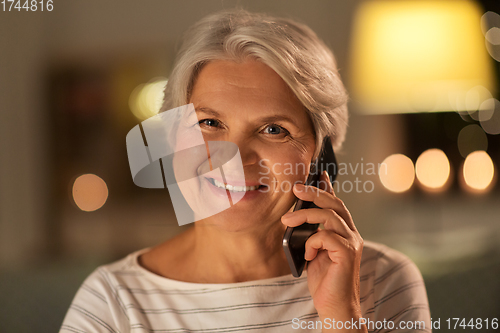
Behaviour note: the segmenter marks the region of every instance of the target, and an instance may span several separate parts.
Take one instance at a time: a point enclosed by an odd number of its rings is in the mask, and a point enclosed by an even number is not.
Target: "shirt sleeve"
[[[373,307],[374,317],[374,321],[378,322],[387,323],[384,325],[379,324],[372,327],[368,327],[368,331],[379,332],[432,332],[431,326],[430,313],[424,281],[420,272],[416,265],[408,257],[397,251],[387,248],[388,251],[384,251],[384,255],[379,258],[375,269],[374,290],[374,303]]]
[[[102,268],[97,268],[94,272],[89,275],[78,290],[67,312],[62,324],[60,331],[65,333],[70,332],[79,333],[86,332],[107,333],[128,332],[126,313],[117,291],[114,287],[107,272]]]

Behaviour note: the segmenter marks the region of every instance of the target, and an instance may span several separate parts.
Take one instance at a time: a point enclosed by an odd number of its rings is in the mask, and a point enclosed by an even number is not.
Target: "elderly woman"
[[[431,330],[428,304],[423,280],[416,266],[404,255],[380,244],[363,241],[348,210],[329,185],[327,173],[322,173],[324,188],[303,185],[309,171],[298,168],[298,172],[284,172],[285,165],[309,165],[317,158],[323,138],[330,137],[334,147],[339,148],[344,140],[347,123],[347,96],[337,71],[333,54],[308,27],[290,20],[236,10],[210,15],[191,28],[187,34],[166,88],[164,111],[186,104],[193,104],[199,129],[206,141],[232,142],[239,148],[245,184],[231,184],[230,174],[226,185],[214,178],[199,184],[200,190],[244,192],[239,201],[227,209],[204,218],[198,218],[191,228],[157,246],[140,250],[117,262],[99,267],[85,281],[76,295],[61,328],[61,332],[291,332],[297,329],[309,332],[346,332]],[[308,267],[300,278],[292,277],[282,246],[282,239],[286,226],[297,226],[304,223],[321,223],[324,227],[307,239],[305,257]],[[291,212],[296,199],[313,202],[319,207]],[[291,190],[281,184],[296,184]]]

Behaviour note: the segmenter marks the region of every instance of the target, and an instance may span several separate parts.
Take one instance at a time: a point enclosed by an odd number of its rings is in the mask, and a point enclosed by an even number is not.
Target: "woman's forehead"
[[[193,88],[193,94],[196,90],[200,91],[233,90],[244,89],[259,90],[264,94],[276,94],[283,95],[288,97],[295,96],[291,90],[279,75],[275,71],[265,64],[259,61],[251,59],[248,59],[243,62],[237,62],[226,60],[219,60],[211,62],[204,66],[198,75],[196,82]]]
[[[281,111],[302,116],[307,116],[305,109],[293,92],[278,74],[268,66],[256,60],[248,60],[240,63],[231,61],[221,60],[209,63],[200,71],[192,91],[191,100],[197,108],[203,107],[222,110],[231,106],[242,108],[259,108],[263,114],[270,110]]]

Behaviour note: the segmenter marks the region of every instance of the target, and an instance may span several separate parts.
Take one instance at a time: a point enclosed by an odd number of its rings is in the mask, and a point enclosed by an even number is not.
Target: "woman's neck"
[[[282,239],[285,228],[279,221],[267,227],[263,227],[258,230],[242,231],[226,231],[211,225],[195,224],[192,237],[195,239],[193,253],[198,262],[196,266],[203,268],[203,276],[217,283],[230,283],[262,279],[291,274],[282,247]]]
[[[185,232],[177,236],[156,248],[149,258],[143,256],[141,264],[157,274],[176,280],[198,283],[231,283],[264,279],[291,274],[282,247],[282,239],[285,228],[280,221],[257,229],[241,231],[228,231],[216,226],[200,221]],[[151,263],[148,268],[147,261]]]

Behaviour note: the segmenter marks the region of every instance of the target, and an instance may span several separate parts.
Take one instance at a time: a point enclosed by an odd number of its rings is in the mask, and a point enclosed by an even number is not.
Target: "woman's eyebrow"
[[[270,122],[283,121],[288,122],[297,127],[300,128],[294,119],[286,115],[275,115],[271,116],[265,117],[259,119],[260,121],[270,123]]]
[[[298,128],[300,128],[300,127],[295,120],[287,115],[281,114],[277,114],[279,115],[275,115],[263,117],[258,119],[259,122],[268,122],[281,121],[285,121],[290,123]],[[204,107],[200,107],[195,109],[198,112],[200,112],[211,115],[215,117],[221,117],[220,113],[210,108]]]
[[[210,108],[204,107],[198,107],[200,108],[195,108],[196,113],[197,112],[201,112],[217,117],[221,117],[221,115],[216,111]]]

